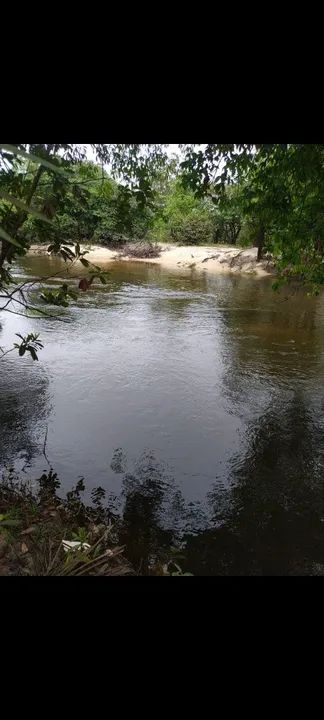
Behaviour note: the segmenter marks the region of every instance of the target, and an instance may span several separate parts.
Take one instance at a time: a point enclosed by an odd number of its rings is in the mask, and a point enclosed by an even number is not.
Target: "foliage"
[[[314,144],[265,144],[261,145],[209,145],[203,150],[185,147],[186,156],[182,164],[183,184],[193,190],[197,197],[209,196],[217,206],[222,207],[227,187],[236,183],[239,189],[239,203],[243,217],[247,219],[251,227],[255,227],[260,252],[265,249],[273,253],[276,258],[282,281],[296,278],[314,288],[324,282],[324,145]]]
[[[228,207],[226,213],[216,213],[211,202],[197,199],[192,191],[184,188],[176,178],[177,160],[166,161],[166,157],[162,146],[119,145],[115,146],[93,146],[100,161],[111,163],[112,178],[100,167],[85,161],[85,148],[69,145],[1,145],[0,150],[0,221],[1,241],[0,264],[0,289],[5,303],[1,309],[7,310],[15,300],[26,309],[33,309],[26,299],[20,286],[9,291],[13,278],[9,268],[16,255],[25,254],[32,240],[47,241],[49,253],[60,254],[66,263],[72,264],[78,259],[88,271],[88,277],[80,279],[79,290],[87,291],[96,278],[105,283],[105,274],[86,260],[80,249],[80,242],[99,242],[113,246],[122,246],[130,239],[148,239],[149,245],[127,250],[134,256],[156,257],[160,250],[149,243],[158,238],[193,244],[200,242],[226,241],[229,237],[236,242],[237,232],[233,233],[234,222]],[[56,291],[41,288],[40,298],[47,305],[67,307],[70,299],[76,300],[76,292],[65,283]],[[37,360],[36,349],[31,346],[30,355]],[[24,354],[27,346],[21,345],[20,355]],[[124,184],[116,182],[117,176]]]
[[[179,179],[172,179],[159,197],[159,201],[156,205],[152,229],[149,233],[150,237],[159,241],[174,242],[185,245],[189,244],[236,243],[241,225],[238,211],[234,204],[229,202],[221,208],[216,208],[210,199],[196,197],[192,189],[183,186]]]
[[[44,288],[40,294],[40,298],[50,305],[53,305],[66,307],[69,305],[68,298],[77,299],[77,293],[69,288],[67,284],[63,284],[59,290],[55,291]]]
[[[324,282],[324,145],[285,144],[235,145],[182,146],[184,159],[179,168],[176,160],[168,160],[163,145],[92,145],[101,166],[85,161],[85,147],[71,145],[0,145],[0,292],[5,302],[1,309],[18,312],[9,305],[16,301],[27,310],[31,307],[26,300],[21,287],[9,291],[14,279],[10,268],[16,256],[26,254],[31,241],[48,241],[50,253],[60,254],[67,264],[79,260],[88,271],[88,277],[80,279],[79,290],[87,291],[96,277],[105,283],[105,275],[86,260],[80,249],[80,242],[97,242],[119,247],[129,240],[170,241],[185,244],[236,243],[257,245],[259,260],[263,251],[269,251],[276,259],[279,276],[277,284],[297,279],[310,285],[312,293]],[[75,291],[65,284],[55,293],[42,288],[40,297],[44,303],[65,307],[70,299],[75,299]],[[103,168],[104,163],[110,163],[110,176]]]
[[[80,481],[64,500],[58,494],[60,483],[55,473],[51,469],[48,474],[43,474],[35,483],[36,487],[21,481],[10,470],[0,483],[0,574],[53,576],[112,575],[129,575],[135,574],[124,553],[124,548],[118,544],[117,522],[109,510],[104,508],[101,501],[89,507],[83,503],[81,497],[84,486]],[[80,550],[64,552],[62,541],[68,539],[82,543]],[[84,547],[85,543],[91,544],[89,548]]]
[[[33,360],[38,360],[37,350],[44,348],[42,342],[38,340],[39,334],[29,333],[25,338],[21,334],[15,333],[21,340],[20,344],[14,342],[14,347],[18,349],[19,355],[22,356],[27,352],[29,352]]]
[[[92,163],[78,163],[71,171],[71,181],[63,197],[59,200],[53,195],[52,190],[48,191],[48,179],[45,174],[38,188],[37,199],[44,212],[53,211],[56,207],[55,222],[51,228],[39,218],[31,216],[24,225],[23,236],[30,242],[48,242],[52,239],[55,243],[80,242],[87,243],[91,242],[114,246],[134,237],[140,238],[144,236],[151,221],[152,213],[148,205],[143,206],[140,202],[140,196],[133,193],[131,189],[122,185],[118,185],[106,172]]]
[[[22,229],[29,215],[32,215],[39,225],[39,232],[44,228],[42,224],[52,220],[57,210],[66,211],[71,217],[71,222],[75,221],[78,227],[77,218],[73,215],[77,202],[82,205],[88,196],[86,189],[80,187],[73,177],[72,167],[85,159],[85,147],[69,145],[18,145],[14,146],[2,145],[0,149],[0,188],[3,192],[0,207],[0,228],[2,244],[0,256],[0,269],[4,268],[4,261],[11,262],[15,251],[26,251],[29,239]],[[121,187],[116,203],[128,208],[131,200],[135,200],[138,208],[143,210],[153,195],[151,183],[165,159],[164,146],[118,145],[92,145],[100,162],[110,162],[113,175],[121,177],[127,185]],[[42,212],[30,204],[38,198],[42,200]],[[52,223],[51,231],[47,226],[48,239],[51,233],[57,236],[58,228]],[[106,185],[102,196],[110,192]],[[62,242],[60,237],[56,242]]]
[[[24,337],[21,334],[17,333],[15,335],[21,339],[21,343],[14,343],[13,347],[6,351],[5,351],[0,346],[0,360],[13,350],[18,349],[18,353],[21,358],[26,352],[29,353],[33,360],[38,360],[37,352],[44,347],[42,343],[39,339],[39,335],[34,333],[30,333]]]
[[[98,168],[81,163],[85,159],[84,147],[68,145],[32,145],[18,146],[13,156],[11,146],[2,146],[0,174],[0,204],[2,248],[0,262],[2,282],[6,282],[6,275],[9,271],[3,260],[11,261],[15,253],[25,252],[31,237],[59,238],[56,242],[85,239],[110,244],[122,244],[125,238],[144,238],[191,243],[202,242],[253,242],[259,247],[259,258],[265,249],[275,255],[282,279],[297,278],[314,286],[323,282],[323,182],[324,145],[314,144],[241,144],[209,145],[202,147],[183,145],[184,159],[180,167],[182,179],[180,184],[175,160],[166,162],[164,146],[116,145],[93,146],[100,162],[110,162],[112,178]]]
[[[91,505],[83,503],[82,496],[86,486],[81,478],[64,499],[59,495],[60,483],[56,473],[51,469],[32,483],[20,479],[11,468],[0,480],[0,574],[13,575],[64,576],[101,575],[111,576],[136,574],[128,558],[128,548],[120,544],[123,523],[108,506],[104,504],[106,492],[103,488],[97,487],[91,492]],[[179,564],[185,557],[179,547],[171,547],[166,553],[162,551],[163,559],[150,563],[148,575],[185,576],[192,574],[183,571]],[[68,552],[64,552],[63,540],[72,544]],[[73,542],[80,542],[80,548],[73,548]]]

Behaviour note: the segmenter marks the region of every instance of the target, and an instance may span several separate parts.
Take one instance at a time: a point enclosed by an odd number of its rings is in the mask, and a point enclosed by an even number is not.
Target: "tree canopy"
[[[192,188],[197,196],[209,195],[220,208],[226,199],[226,186],[235,185],[239,188],[238,198],[242,213],[256,228],[261,250],[265,247],[275,255],[282,281],[295,277],[316,287],[324,281],[324,145],[314,144],[265,144],[261,145],[209,145],[203,150],[186,147],[182,170],[184,184]]]

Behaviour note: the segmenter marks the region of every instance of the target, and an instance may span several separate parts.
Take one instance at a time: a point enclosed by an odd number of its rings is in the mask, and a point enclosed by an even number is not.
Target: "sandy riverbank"
[[[193,246],[161,245],[162,249],[160,257],[156,258],[145,258],[141,259],[124,256],[120,257],[118,251],[95,245],[81,248],[89,250],[87,260],[99,265],[118,260],[125,261],[147,262],[160,265],[174,269],[188,268],[217,273],[222,272],[246,273],[261,276],[269,275],[273,271],[268,259],[257,263],[257,248],[240,249],[234,246]],[[46,253],[46,246],[32,245],[29,251],[30,254],[41,254]]]

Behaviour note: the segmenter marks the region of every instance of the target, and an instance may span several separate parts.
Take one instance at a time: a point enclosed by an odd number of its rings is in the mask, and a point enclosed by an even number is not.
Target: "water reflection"
[[[324,489],[323,476],[324,458],[323,429],[313,421],[302,394],[295,392],[285,408],[278,403],[255,423],[251,424],[248,433],[247,449],[244,456],[238,454],[231,460],[230,487],[221,491],[217,484],[207,495],[213,518],[213,527],[195,536],[187,536],[188,563],[195,574],[228,574],[243,575],[248,574],[283,575],[316,572],[316,566],[324,568]]]
[[[184,569],[199,575],[280,575],[316,573],[324,570],[324,487],[323,478],[324,456],[323,429],[314,422],[301,394],[295,393],[284,410],[277,404],[255,423],[251,423],[247,435],[247,449],[244,455],[239,453],[232,458],[228,486],[219,479],[207,494],[207,507],[185,501],[174,480],[149,452],[142,455],[133,474],[125,474],[123,482],[124,507],[122,514],[124,523],[123,538],[134,565],[145,569],[150,559],[155,559],[179,542],[184,542]]]
[[[133,473],[126,474],[123,481],[123,494],[125,502],[123,510],[123,529],[121,541],[127,545],[129,558],[135,567],[141,565],[143,570],[150,559],[154,561],[155,557],[173,544],[175,535],[175,528],[172,522],[172,512],[174,503],[177,503],[177,494],[174,487],[173,479],[168,476],[164,468],[157,463],[152,453],[146,451],[137,462]],[[165,519],[167,515],[169,522],[169,527],[166,526]]]
[[[148,572],[152,564],[170,557],[170,548],[182,546],[182,540],[186,531],[198,532],[208,523],[205,514],[199,503],[186,502],[176,481],[166,464],[158,460],[153,451],[145,450],[133,464],[129,462],[126,451],[118,447],[113,454],[111,466],[116,474],[122,474],[122,491],[119,500],[118,512],[122,520],[120,527],[120,541],[127,546],[127,556],[131,561],[133,566],[144,574]],[[108,503],[109,510],[116,512],[116,498],[111,498]],[[128,465],[132,466],[130,470],[126,470]],[[191,562],[187,557],[186,562]]]
[[[1,361],[0,384],[0,420],[1,434],[0,465],[13,464],[15,468],[25,470],[31,463],[33,458],[40,453],[44,443],[44,430],[47,418],[50,411],[49,382],[43,368],[37,368],[32,365],[33,361],[29,360],[18,369],[16,364],[10,357]]]
[[[169,272],[156,265],[122,262],[107,266],[110,272],[107,286],[95,286],[65,312],[70,324],[16,318],[5,319],[1,345],[17,332],[40,331],[46,346],[38,366],[12,357],[0,369],[0,421],[3,428],[1,461],[12,461],[23,450],[30,462],[29,475],[47,468],[41,448],[48,423],[47,456],[68,490],[81,474],[89,490],[101,484],[123,517],[123,537],[135,566],[186,539],[186,569],[196,574],[281,574],[313,571],[324,563],[323,420],[324,297],[308,298],[297,292],[286,300],[285,293],[273,294],[270,280],[211,274],[192,270]],[[62,261],[37,257],[23,261],[21,275],[61,271]]]

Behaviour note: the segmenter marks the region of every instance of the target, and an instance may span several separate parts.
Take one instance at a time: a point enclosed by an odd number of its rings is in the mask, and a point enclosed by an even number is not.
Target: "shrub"
[[[85,489],[82,480],[78,481],[76,487],[63,498],[58,494],[60,482],[52,469],[48,474],[44,474],[32,485],[21,480],[12,473],[0,480],[0,575],[35,575],[39,576],[58,575],[129,575],[135,573],[125,556],[124,549],[118,542],[117,532],[118,522],[109,509],[102,504],[105,492],[101,487],[92,491],[92,506],[85,505],[81,496]],[[64,544],[71,546],[71,550],[64,550]],[[72,548],[78,542],[78,549]]]
[[[211,218],[192,215],[190,217],[184,218],[176,224],[171,226],[170,231],[170,239],[174,242],[185,245],[205,244],[209,244],[213,242],[213,224]]]
[[[120,252],[120,256],[127,256],[137,258],[155,258],[160,256],[161,250],[160,246],[149,241],[140,241],[132,243],[126,243],[122,248]]]

